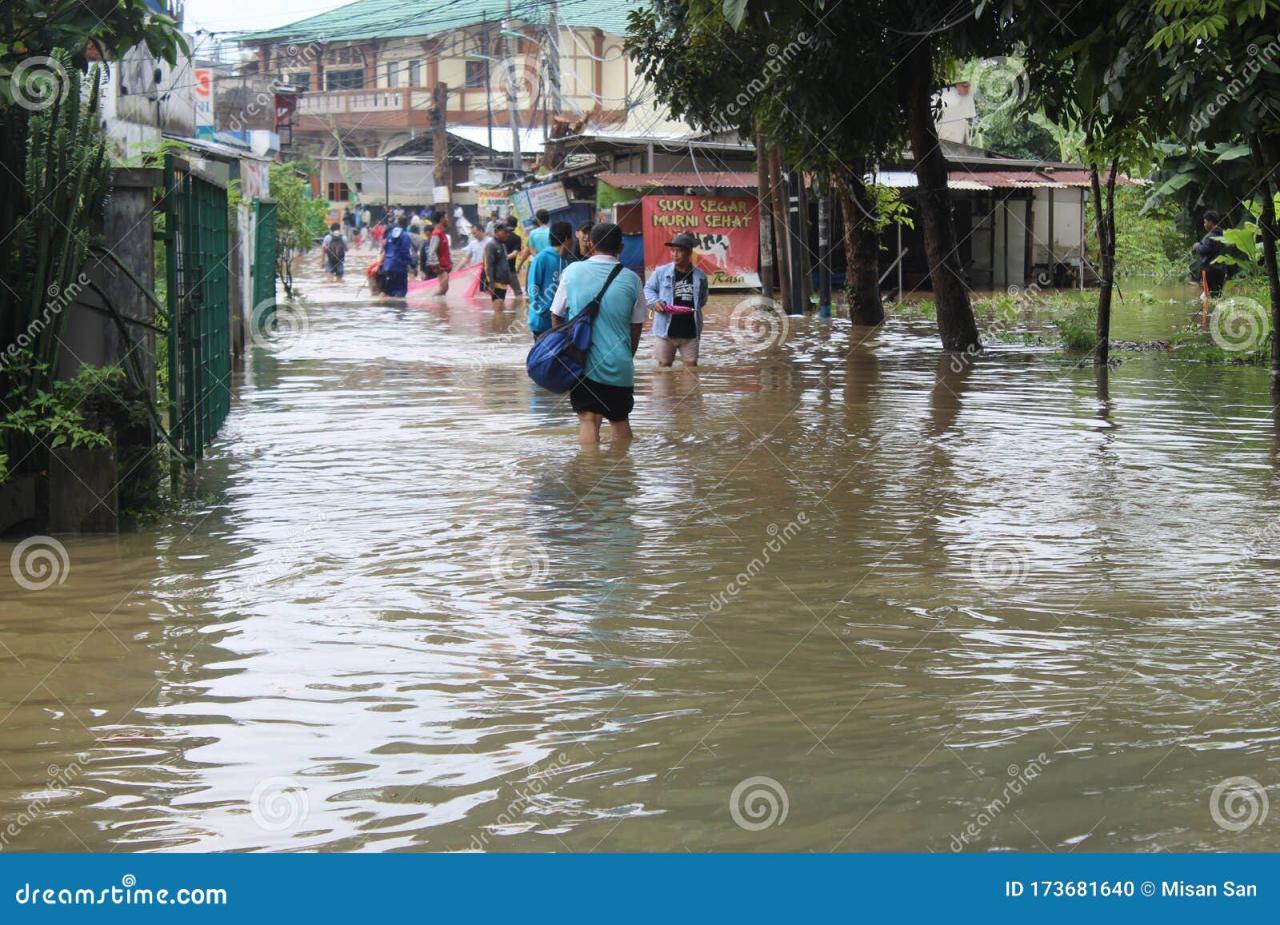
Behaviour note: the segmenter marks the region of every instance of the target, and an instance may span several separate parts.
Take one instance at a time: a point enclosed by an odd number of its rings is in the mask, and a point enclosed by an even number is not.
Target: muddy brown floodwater
[[[0,848],[7,850],[538,850],[623,851],[1280,850],[1280,828],[1263,820],[1280,775],[1277,428],[1264,371],[1190,366],[1157,354],[1128,361],[1103,379],[1020,348],[997,348],[957,373],[926,326],[895,323],[870,337],[841,321],[793,320],[784,344],[757,351],[722,299],[709,320],[702,369],[661,373],[641,362],[635,442],[627,454],[579,452],[565,400],[534,391],[521,368],[526,339],[504,333],[519,315],[466,302],[370,305],[353,277],[343,286],[307,281],[306,330],[258,346],[236,386],[233,413],[204,467],[199,508],[121,538],[62,538],[70,565],[47,590],[26,591],[0,570]]]

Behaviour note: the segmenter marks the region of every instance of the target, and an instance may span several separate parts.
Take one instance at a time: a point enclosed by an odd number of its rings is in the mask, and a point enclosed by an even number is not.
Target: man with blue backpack
[[[384,243],[382,262],[379,275],[382,292],[389,297],[398,298],[406,298],[408,287],[408,274],[413,264],[409,229],[410,217],[406,212],[389,232]]]
[[[548,246],[539,251],[533,259],[528,276],[528,326],[534,337],[551,328],[551,304],[557,290],[560,277],[563,271],[573,260],[570,250],[572,235],[572,226],[566,222],[557,222],[549,228]]]
[[[599,305],[592,329],[582,377],[569,391],[571,404],[579,419],[579,440],[584,445],[598,444],[602,420],[609,420],[615,441],[628,441],[632,438],[629,416],[634,406],[634,357],[648,313],[642,282],[635,273],[622,267],[618,259],[623,242],[621,229],[615,224],[601,222],[591,230],[592,257],[565,267],[551,307],[553,329],[572,321],[576,315],[595,303]]]

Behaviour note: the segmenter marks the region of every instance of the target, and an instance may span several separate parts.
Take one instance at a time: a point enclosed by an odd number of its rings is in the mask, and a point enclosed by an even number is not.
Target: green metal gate
[[[176,444],[192,469],[229,414],[232,358],[230,331],[228,200],[225,189],[193,173],[187,163],[171,155],[165,161],[167,268],[167,291],[169,314],[169,358],[170,432]]]
[[[277,208],[275,203],[259,201],[255,202],[255,244],[253,268],[253,314],[248,323],[256,325],[261,329],[271,325],[275,311],[277,241]]]

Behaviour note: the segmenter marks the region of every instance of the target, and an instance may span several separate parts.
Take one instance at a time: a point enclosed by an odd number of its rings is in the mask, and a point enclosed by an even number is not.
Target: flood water
[[[232,415],[203,467],[198,506],[141,533],[113,538],[62,538],[70,563],[63,584],[28,592],[0,571],[0,823],[3,850],[685,851],[1280,850],[1280,822],[1263,811],[1280,780],[1277,427],[1263,370],[1195,367],[1158,354],[1129,360],[1103,378],[1022,348],[994,348],[970,367],[952,368],[927,325],[894,324],[871,336],[839,320],[793,319],[784,344],[762,350],[732,332],[732,299],[712,311],[698,372],[653,370],[643,344],[630,451],[581,452],[565,399],[533,390],[521,367],[527,340],[504,333],[519,315],[463,300],[370,305],[352,276],[343,287],[305,280],[307,332],[258,347],[238,383]]]

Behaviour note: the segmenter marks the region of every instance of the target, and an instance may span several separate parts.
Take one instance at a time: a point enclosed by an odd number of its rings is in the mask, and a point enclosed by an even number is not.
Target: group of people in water
[[[583,444],[598,444],[603,421],[609,421],[615,442],[632,438],[629,418],[634,406],[635,359],[646,320],[653,319],[654,358],[659,366],[671,367],[678,357],[686,368],[697,366],[709,285],[707,275],[695,263],[696,237],[687,233],[676,234],[667,244],[671,260],[657,267],[645,282],[633,271],[619,267],[624,235],[617,224],[585,222],[576,229],[568,222],[551,222],[545,209],[535,213],[533,228],[522,238],[518,221],[491,215],[487,223],[471,225],[455,266],[449,240],[450,221],[447,215],[392,214],[370,231],[380,254],[373,285],[387,297],[406,298],[411,276],[437,280],[436,297],[447,295],[450,274],[478,264],[481,288],[496,309],[504,309],[509,294],[514,301],[527,298],[527,326],[532,339],[569,321],[595,300],[599,305],[582,379],[569,391],[570,402],[579,419],[579,438]],[[343,278],[346,245],[341,226],[334,223],[322,246],[325,273],[335,279]],[[521,273],[527,267],[527,294],[521,289]]]

